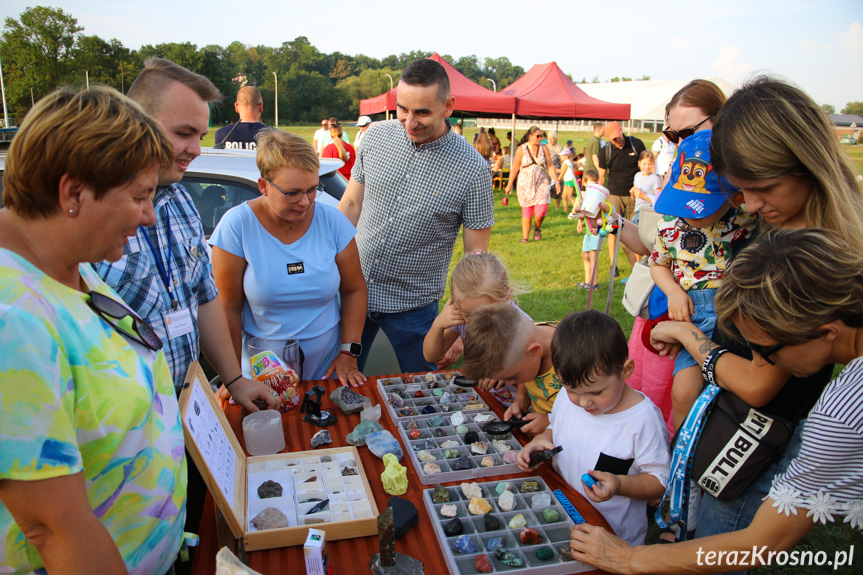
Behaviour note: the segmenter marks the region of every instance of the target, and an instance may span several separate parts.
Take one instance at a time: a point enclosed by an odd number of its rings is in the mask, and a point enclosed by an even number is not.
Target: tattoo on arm
[[[706,336],[696,331],[690,331],[696,342],[700,343],[699,352],[703,354],[707,354],[711,350],[720,346]]]

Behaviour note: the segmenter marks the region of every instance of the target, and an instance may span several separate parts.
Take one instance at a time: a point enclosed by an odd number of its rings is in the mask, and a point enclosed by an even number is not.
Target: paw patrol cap
[[[728,198],[721,190],[720,182],[710,162],[710,143],[712,130],[702,130],[683,140],[678,147],[678,156],[673,165],[670,178],[656,203],[654,208],[657,213],[693,219],[699,219],[711,216],[725,205]]]

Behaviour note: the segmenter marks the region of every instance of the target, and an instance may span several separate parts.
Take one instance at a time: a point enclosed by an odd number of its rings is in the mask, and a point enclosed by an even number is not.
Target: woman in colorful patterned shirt
[[[160,168],[170,167],[174,150],[157,123],[132,101],[110,88],[98,87],[79,92],[61,88],[43,99],[29,112],[10,149],[5,164],[3,199],[6,209],[0,212],[0,542],[0,573],[125,573],[161,575],[171,570],[181,542],[185,512],[186,474],[182,428],[171,377],[159,340],[85,262],[116,261],[122,254],[126,238],[155,220],[152,202]]]

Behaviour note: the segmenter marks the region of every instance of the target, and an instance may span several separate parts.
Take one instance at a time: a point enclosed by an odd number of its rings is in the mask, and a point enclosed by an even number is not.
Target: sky
[[[607,81],[614,77],[663,79],[720,77],[737,86],[757,72],[779,75],[799,85],[820,104],[833,104],[838,112],[848,101],[863,101],[863,0],[725,0],[721,2],[605,0],[536,3],[530,0],[398,0],[303,0],[259,0],[252,2],[149,0],[66,0],[58,4],[45,0],[44,5],[59,7],[76,18],[86,34],[118,39],[128,48],[168,42],[227,45],[234,41],[275,47],[302,35],[324,53],[364,54],[377,58],[419,49],[458,57],[476,55],[479,59],[505,57],[526,69],[552,60],[575,79]],[[17,18],[34,0],[2,0],[0,16]]]

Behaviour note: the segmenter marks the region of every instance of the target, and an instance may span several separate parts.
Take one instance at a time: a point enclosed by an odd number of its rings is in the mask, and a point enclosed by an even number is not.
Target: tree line
[[[144,60],[151,56],[166,58],[210,79],[224,95],[224,102],[212,109],[212,123],[218,125],[237,120],[232,104],[236,91],[244,85],[257,86],[265,101],[263,122],[274,123],[274,93],[278,75],[279,124],[317,123],[325,117],[355,118],[359,113],[359,100],[377,95],[391,88],[388,73],[397,84],[401,70],[416,59],[432,56],[431,52],[413,51],[378,59],[359,54],[322,53],[302,35],[277,47],[245,45],[236,41],[224,47],[215,44],[199,47],[189,42],[146,45],[137,50],[126,48],[118,39],[105,40],[95,35],[86,35],[75,17],[61,9],[38,6],[26,10],[16,19],[7,17],[0,41],[0,50],[10,122],[22,119],[34,102],[61,85],[83,86],[87,81],[111,86],[124,93],[142,68]],[[513,65],[506,57],[478,59],[475,55],[456,58],[443,54],[445,59],[474,82],[491,87],[490,77],[500,90],[524,74],[524,68]]]

